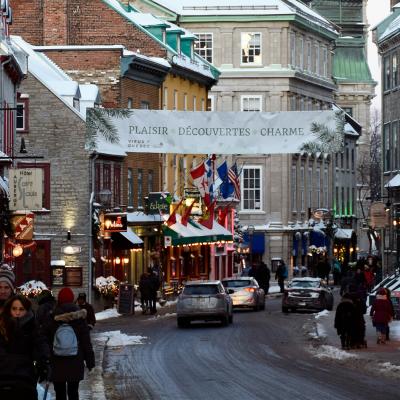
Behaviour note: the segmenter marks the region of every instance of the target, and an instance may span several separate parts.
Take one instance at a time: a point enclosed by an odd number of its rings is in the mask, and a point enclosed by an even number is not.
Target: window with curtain
[[[194,35],[198,37],[194,44],[194,51],[199,55],[210,63],[213,63],[213,34],[211,33],[194,33]]]

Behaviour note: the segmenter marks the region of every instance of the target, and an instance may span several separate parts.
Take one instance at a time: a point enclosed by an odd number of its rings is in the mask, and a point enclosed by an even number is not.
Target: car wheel
[[[188,319],[182,317],[178,317],[177,320],[177,324],[178,328],[184,328],[188,327],[189,323],[191,322],[187,320]]]
[[[225,316],[221,318],[221,325],[224,327],[228,326],[229,322],[229,317],[230,316],[226,315]]]

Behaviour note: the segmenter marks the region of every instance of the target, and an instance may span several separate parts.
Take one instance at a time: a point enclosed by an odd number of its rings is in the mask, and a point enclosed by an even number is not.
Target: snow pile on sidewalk
[[[131,345],[136,345],[143,344],[143,342],[147,337],[136,335],[138,336],[133,336],[122,333],[119,330],[115,331],[102,332],[94,335],[94,340],[104,342],[106,347],[117,347]]]
[[[95,314],[97,322],[98,321],[116,317],[121,317],[119,316],[123,315],[118,313],[116,308],[112,308],[99,312]]]
[[[312,351],[313,352],[315,357],[321,359],[330,359],[343,360],[356,357],[356,355],[347,352],[339,349],[333,346],[327,345],[323,345]]]
[[[390,324],[390,336],[394,339],[400,340],[400,321],[396,320],[397,321],[392,321]]]

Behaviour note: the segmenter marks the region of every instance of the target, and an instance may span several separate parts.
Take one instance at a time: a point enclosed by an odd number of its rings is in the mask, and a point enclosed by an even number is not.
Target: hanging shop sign
[[[148,214],[168,214],[169,212],[170,202],[169,204],[168,200],[170,197],[170,193],[160,192],[150,192],[148,196]]]
[[[9,172],[10,198],[10,210],[42,210],[43,185],[43,172],[41,168],[23,169],[18,168],[16,169],[10,169]]]
[[[254,154],[267,153],[271,154],[296,153],[303,151],[323,152],[330,153],[342,151],[344,132],[337,132],[338,120],[343,118],[343,113],[332,111],[298,111],[269,113],[265,112],[201,112],[158,110],[127,110],[123,113],[114,112],[111,116],[108,110],[104,110],[107,119],[118,132],[120,146],[125,152],[199,154],[217,153],[222,154]],[[91,123],[99,111],[88,110],[88,130],[95,125]],[[90,137],[96,136],[96,131]]]
[[[104,220],[103,224],[104,232],[126,232],[127,230],[127,216],[126,214],[116,213],[108,213],[104,215]]]
[[[14,235],[16,240],[27,240],[31,241],[33,237],[34,223],[34,213],[29,212],[27,213],[13,213],[10,219],[11,224]]]
[[[386,205],[382,202],[373,202],[370,207],[370,225],[374,228],[383,228],[388,225],[389,225],[389,214],[386,210]]]

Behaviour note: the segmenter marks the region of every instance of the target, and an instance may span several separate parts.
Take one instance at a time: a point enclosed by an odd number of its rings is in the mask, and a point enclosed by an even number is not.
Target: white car
[[[265,291],[259,287],[258,282],[252,277],[239,277],[235,278],[226,278],[222,280],[222,283],[226,289],[230,289],[234,291],[231,295],[233,303],[233,307],[244,307],[251,308],[256,311],[265,309]]]
[[[213,281],[190,281],[186,283],[182,292],[178,297],[177,306],[177,323],[178,327],[185,327],[189,325],[191,321],[195,320],[210,321],[220,321],[224,327],[233,322],[232,301],[229,293],[234,291],[227,291],[219,280]]]

